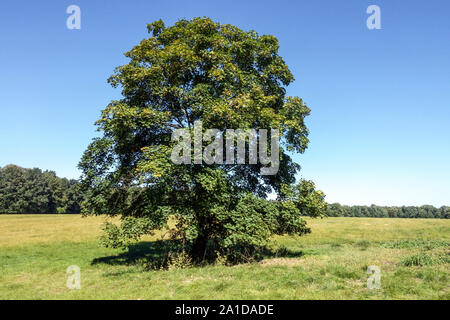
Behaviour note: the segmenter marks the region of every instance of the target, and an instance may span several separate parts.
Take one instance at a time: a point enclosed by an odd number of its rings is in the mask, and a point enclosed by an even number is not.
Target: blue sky
[[[288,89],[288,94],[302,97],[313,111],[307,122],[310,132],[310,146],[305,153],[294,157],[303,167],[300,176],[313,180],[327,195],[327,201],[348,204],[411,205],[431,204],[437,206],[450,205],[450,1],[353,0],[330,1],[150,1],[84,0],[32,1],[2,1],[0,5],[0,111],[0,167],[13,162],[21,166],[55,170],[58,175],[74,178],[80,176],[76,166],[84,150],[96,133],[93,124],[109,101],[120,97],[120,90],[111,88],[106,82],[115,67],[128,62],[122,55],[146,36],[146,24],[161,18],[170,26],[178,19],[206,16],[222,23],[230,23],[247,30],[253,29],[262,34],[274,34],[280,41],[280,52],[297,80]],[[66,8],[73,3],[81,8],[81,30],[67,30],[66,25]],[[366,8],[373,3],[381,8],[381,30],[369,30],[366,26]]]

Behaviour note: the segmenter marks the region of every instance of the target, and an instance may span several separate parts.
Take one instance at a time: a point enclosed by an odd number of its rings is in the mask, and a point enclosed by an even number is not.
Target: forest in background
[[[40,213],[80,213],[83,199],[83,195],[79,189],[77,180],[57,177],[55,171],[43,171],[38,168],[29,169],[20,167],[16,165],[8,165],[4,167],[0,167],[0,214],[8,213],[13,214],[25,213],[29,214]],[[450,219],[450,206],[443,206],[439,208],[430,205],[416,206],[379,206],[375,205],[367,206],[352,206],[342,205],[338,203],[328,204],[328,208],[326,212],[328,217],[367,217],[390,218],[431,218]]]
[[[327,216],[332,217],[366,217],[389,218],[435,218],[446,219],[450,218],[450,207],[446,206],[443,206],[439,208],[429,205],[417,206],[379,206],[375,205],[367,206],[352,206],[342,205],[338,203],[328,204],[327,212]]]
[[[38,168],[28,169],[13,165],[8,165],[0,169],[0,213],[26,213],[30,214],[45,213],[80,213],[80,207],[83,197],[81,193],[78,189],[78,184],[77,180],[57,177],[55,172],[51,171],[43,171]]]

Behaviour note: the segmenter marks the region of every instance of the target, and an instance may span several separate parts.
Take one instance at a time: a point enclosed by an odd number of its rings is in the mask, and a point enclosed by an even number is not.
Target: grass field
[[[147,260],[153,254],[150,250],[156,238],[148,238],[132,253],[121,250],[102,248],[97,244],[103,217],[82,218],[77,215],[2,215],[0,219],[0,299],[446,299],[450,299],[450,221],[430,219],[330,218],[320,220],[307,219],[313,234],[301,237],[274,237],[271,244],[274,249],[284,248],[288,255],[271,257],[257,263],[233,266],[234,267],[216,265],[175,270],[150,270],[146,268]],[[81,269],[81,290],[69,290],[66,286],[66,268],[71,265],[78,265]],[[381,289],[369,290],[366,286],[368,265],[380,266],[381,272]]]

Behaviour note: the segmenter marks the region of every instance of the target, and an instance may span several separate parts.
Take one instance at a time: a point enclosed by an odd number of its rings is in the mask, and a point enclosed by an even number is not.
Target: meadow
[[[156,241],[161,235],[146,238],[130,251],[106,248],[99,246],[100,229],[106,217],[91,217],[83,218],[79,215],[0,215],[0,299],[446,299],[450,299],[450,220],[377,218],[341,218],[307,219],[313,233],[300,237],[272,237],[270,247],[277,253],[258,262],[233,266],[215,265],[166,270],[155,270],[147,267],[156,254]],[[81,267],[81,290],[71,290],[66,287],[66,270],[71,264]],[[372,265],[380,266],[381,272],[381,289],[367,289],[366,282],[368,277],[367,268]]]

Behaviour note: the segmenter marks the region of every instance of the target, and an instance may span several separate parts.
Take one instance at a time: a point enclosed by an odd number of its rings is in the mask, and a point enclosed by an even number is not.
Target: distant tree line
[[[81,203],[84,199],[77,180],[57,177],[55,172],[51,171],[43,171],[37,168],[29,169],[24,168],[14,165],[8,165],[4,167],[0,167],[0,214],[9,213],[80,213],[81,209]],[[450,206],[443,206],[439,208],[430,205],[416,206],[379,206],[375,205],[367,206],[352,206],[342,205],[338,203],[333,203],[327,205],[326,215],[330,217],[370,217],[413,218],[433,218],[450,219]]]
[[[57,177],[54,171],[43,171],[37,168],[32,169],[28,169],[13,165],[8,165],[4,167],[0,167],[0,213],[79,213],[82,199],[82,195],[78,190],[78,181],[72,180]]]
[[[352,206],[342,205],[338,203],[328,204],[327,212],[327,216],[332,217],[378,217],[407,218],[433,218],[450,219],[450,207],[446,206],[443,206],[439,208],[429,205],[417,206],[400,206],[402,207],[394,206],[379,206],[375,205],[367,206]]]

